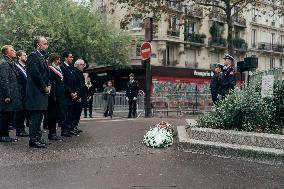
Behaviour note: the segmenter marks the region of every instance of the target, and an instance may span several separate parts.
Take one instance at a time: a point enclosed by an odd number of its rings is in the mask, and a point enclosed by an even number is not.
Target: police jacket
[[[135,81],[128,81],[126,91],[126,97],[130,98],[134,98],[135,96],[137,99],[139,88],[139,84],[138,82],[134,80]]]

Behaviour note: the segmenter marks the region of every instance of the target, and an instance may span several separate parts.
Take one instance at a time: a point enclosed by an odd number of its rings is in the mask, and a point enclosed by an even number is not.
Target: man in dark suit
[[[35,37],[33,44],[35,49],[28,57],[27,62],[27,75],[28,75],[27,79],[26,92],[25,105],[26,109],[29,113],[29,135],[30,139],[29,144],[30,147],[39,148],[46,148],[47,143],[42,140],[41,124],[42,122],[44,112],[47,110],[48,102],[48,96],[50,92],[51,88],[50,83],[50,75],[49,68],[44,58],[44,57],[47,52],[48,46],[48,42],[46,38],[41,36],[42,37]]]
[[[76,85],[77,93],[78,95],[73,107],[71,117],[72,126],[71,130],[78,134],[78,133],[83,132],[77,128],[78,124],[79,124],[80,118],[82,111],[83,107],[85,107],[87,103],[87,95],[88,97],[87,90],[85,84],[85,79],[83,73],[83,69],[84,71],[85,64],[84,60],[80,59],[79,59],[75,62],[74,67],[74,72],[76,80]]]
[[[134,75],[132,72],[129,76],[130,80],[127,84],[126,93],[126,99],[129,103],[129,109],[128,118],[131,118],[131,114],[135,119],[137,116],[137,100],[139,88],[139,84],[137,80],[136,82],[134,79]]]
[[[24,100],[25,96],[26,87],[27,77],[26,65],[27,57],[26,52],[22,50],[20,50],[16,53],[18,61],[15,64],[19,74],[21,87],[23,98]],[[14,118],[14,122],[16,129],[16,136],[23,137],[27,137],[28,135],[28,134],[25,130],[25,121],[26,119],[26,124],[28,123],[27,118],[27,112],[23,109],[24,110],[15,112]]]
[[[1,50],[4,57],[0,62],[0,142],[16,142],[17,139],[9,137],[9,124],[10,120],[13,120],[14,111],[18,111],[22,110],[22,99],[20,83],[19,78],[18,71],[15,65],[14,61],[16,57],[16,53],[14,49],[11,45],[4,45]]]
[[[60,68],[62,72],[64,79],[64,83],[66,99],[66,107],[64,111],[65,113],[65,119],[63,122],[64,128],[61,128],[61,136],[67,137],[71,137],[71,135],[77,135],[77,133],[73,131],[69,130],[71,129],[71,114],[74,102],[77,97],[76,86],[76,79],[74,74],[74,70],[72,65],[73,57],[72,53],[68,52],[64,52],[63,55],[64,62],[60,65]]]

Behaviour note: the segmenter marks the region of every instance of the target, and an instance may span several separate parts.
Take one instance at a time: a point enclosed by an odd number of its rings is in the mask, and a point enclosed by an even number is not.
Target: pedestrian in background
[[[223,65],[224,63],[223,71],[221,75],[221,91],[222,99],[225,98],[225,97],[230,91],[234,90],[236,83],[235,71],[233,67],[232,68],[233,61],[234,63],[234,59],[231,55],[227,54],[226,53],[223,59]]]
[[[88,76],[86,84],[84,85],[86,85],[87,95],[87,102],[85,107],[84,108],[84,114],[85,116],[83,117],[87,118],[88,111],[89,109],[89,117],[92,118],[93,101],[93,96],[95,92],[95,88],[91,81],[91,78],[89,77]]]
[[[22,104],[22,100],[21,88],[19,78],[19,74],[15,64],[16,53],[12,45],[6,45],[2,47],[1,51],[3,55],[3,59],[0,62],[0,142],[15,142],[18,140],[9,136],[9,124],[10,120],[13,120],[14,112],[17,111],[21,111],[23,106]]]
[[[129,109],[128,118],[131,118],[132,115],[134,119],[135,118],[137,117],[137,101],[139,89],[139,82],[134,80],[134,75],[132,72],[129,76],[130,81],[127,83],[126,94],[126,100],[128,101],[129,105]]]
[[[26,63],[27,59],[27,55],[25,51],[21,50],[20,50],[16,53],[17,57],[17,61],[16,64],[15,64],[19,74],[22,98],[24,99],[25,97],[26,88],[27,78]],[[25,107],[23,107],[23,110],[15,112],[14,118],[14,122],[16,129],[16,136],[23,137],[27,137],[28,135],[28,134],[25,130],[25,122],[27,126],[28,124],[28,115],[26,109],[25,111]]]
[[[87,92],[85,84],[85,78],[83,74],[83,71],[85,67],[85,64],[84,60],[80,59],[79,59],[75,62],[74,67],[74,73],[76,84],[77,97],[75,100],[74,105],[72,109],[71,118],[71,131],[77,134],[78,136],[78,134],[83,131],[78,129],[78,125],[80,120],[80,117],[82,113],[83,107],[85,107],[87,102]]]
[[[48,45],[48,40],[44,37],[40,36],[35,38],[33,42],[34,47],[34,51],[28,56],[27,63],[27,76],[28,74],[27,80],[26,91],[25,106],[29,113],[29,138],[30,136],[29,145],[30,147],[39,148],[45,148],[49,144],[42,139],[41,126],[44,112],[47,110],[48,102],[48,96],[50,93],[51,88],[50,83],[50,75],[49,68],[46,62],[45,57],[47,53]]]
[[[217,64],[216,64],[213,75],[211,78],[210,88],[211,92],[212,100],[215,105],[219,102],[220,99],[219,98],[221,94],[221,90],[220,92],[221,87],[220,83],[221,81],[221,77],[223,66],[223,65],[219,63]]]
[[[107,88],[106,86],[103,92],[104,100],[105,98],[104,115],[105,117],[110,116],[111,120],[112,118],[114,109],[115,99],[116,91],[114,87],[113,88],[113,84],[112,81],[108,81],[107,84]]]

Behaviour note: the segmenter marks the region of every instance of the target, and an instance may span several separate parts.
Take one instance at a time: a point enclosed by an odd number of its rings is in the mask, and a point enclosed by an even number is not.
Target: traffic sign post
[[[152,47],[150,43],[148,42],[144,42],[141,46],[140,52],[141,54],[142,60],[144,63],[146,71],[146,89],[145,110],[145,116],[146,118],[150,118],[151,116],[151,106],[150,101],[151,89],[152,77],[151,70],[150,59],[152,52]]]

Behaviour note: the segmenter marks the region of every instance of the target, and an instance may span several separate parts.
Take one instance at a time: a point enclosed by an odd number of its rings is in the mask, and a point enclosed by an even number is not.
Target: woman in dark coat
[[[108,81],[107,86],[104,90],[103,92],[103,96],[105,100],[104,113],[104,115],[105,117],[110,116],[111,119],[113,114],[114,109],[115,99],[116,91],[114,87],[113,86],[112,81]]]
[[[58,122],[59,126],[63,127],[62,122],[64,121],[64,117],[65,113],[64,114],[66,104],[64,82],[62,72],[59,66],[60,62],[60,56],[55,53],[51,53],[49,57],[50,64],[49,69],[50,67],[50,76],[51,90],[48,101],[48,107],[46,115],[46,120],[49,132],[48,139],[51,140],[62,140],[62,138],[56,134],[56,123]]]
[[[93,84],[92,85],[91,80],[88,76],[87,81],[85,85],[86,85],[86,89],[88,94],[86,106],[85,104],[84,109],[85,118],[87,118],[88,108],[89,110],[89,117],[92,118],[93,100],[93,96],[95,92],[95,88]]]

